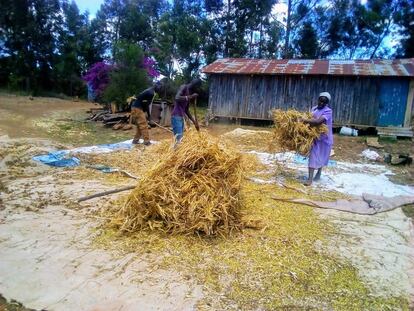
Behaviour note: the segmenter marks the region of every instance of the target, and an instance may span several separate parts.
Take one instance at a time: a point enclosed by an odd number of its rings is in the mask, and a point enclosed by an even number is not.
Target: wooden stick
[[[140,179],[136,176],[135,176],[128,172],[124,170],[120,170],[117,172],[119,172],[127,176],[128,177],[132,178],[133,179]]]
[[[137,186],[126,186],[126,187],[110,190],[102,192],[87,196],[79,198],[77,201],[78,203],[84,201],[99,197],[100,197],[116,193],[134,189]]]
[[[160,128],[165,130],[171,133],[173,133],[171,130],[163,126],[152,120],[150,121],[152,122],[157,126]]]
[[[287,185],[282,182],[279,182],[279,186],[280,185],[285,188],[288,189],[296,191],[302,193],[306,195],[308,194],[307,192],[301,189],[293,187]]]
[[[197,124],[198,124],[197,111],[196,112],[197,102],[197,96],[194,101],[194,117]]]

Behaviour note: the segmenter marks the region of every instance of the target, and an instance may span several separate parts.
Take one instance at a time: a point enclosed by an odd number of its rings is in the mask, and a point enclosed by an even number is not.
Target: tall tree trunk
[[[288,0],[287,20],[286,28],[285,43],[283,55],[283,58],[288,58],[289,54],[289,43],[291,27],[291,12],[292,0]]]
[[[226,34],[225,45],[225,49],[224,53],[225,57],[229,57],[229,43],[230,29],[230,25],[231,15],[230,17],[231,9],[231,0],[228,0],[227,3],[227,7],[226,26]]]
[[[119,39],[119,35],[121,20],[121,12],[118,12],[117,20],[115,26],[115,36],[114,41],[113,56],[115,59],[117,52],[117,47]]]
[[[263,23],[261,20],[260,29],[259,42],[259,46],[258,57],[261,58],[262,58],[262,44],[263,28]]]
[[[251,30],[250,35],[249,47],[249,51],[250,57],[253,57],[254,59],[253,52],[253,38],[254,30]]]

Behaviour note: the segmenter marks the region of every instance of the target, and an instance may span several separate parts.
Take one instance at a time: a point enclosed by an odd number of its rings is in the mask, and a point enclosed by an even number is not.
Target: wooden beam
[[[391,136],[404,137],[408,137],[412,138],[413,136],[413,132],[411,129],[411,128],[391,127],[377,127],[377,131],[379,136]]]
[[[414,101],[414,79],[411,79],[410,83],[409,84],[409,89],[408,93],[406,110],[404,122],[404,127],[409,127],[411,126],[412,112]]]

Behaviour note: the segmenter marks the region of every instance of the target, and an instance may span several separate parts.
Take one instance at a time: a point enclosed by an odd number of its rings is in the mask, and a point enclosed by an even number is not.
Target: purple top
[[[172,112],[172,116],[179,116],[184,117],[189,107],[189,100],[187,99],[182,99],[179,97],[185,96],[189,96],[189,89],[187,85],[182,85],[179,89],[176,95],[174,103],[174,107]]]
[[[323,122],[327,125],[328,129],[328,133],[326,134],[321,134],[320,138],[316,141],[327,143],[326,144],[332,145],[333,143],[333,138],[332,125],[333,121],[332,114],[332,109],[327,106],[323,107],[325,108],[319,109],[317,107],[313,107],[312,110],[312,115],[314,119],[318,119],[322,117],[326,120]]]

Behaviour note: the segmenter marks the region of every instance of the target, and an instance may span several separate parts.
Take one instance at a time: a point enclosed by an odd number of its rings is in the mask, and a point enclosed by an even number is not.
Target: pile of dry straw
[[[162,159],[151,169],[145,173],[137,186],[129,196],[125,204],[119,212],[116,222],[122,231],[132,232],[144,229],[157,229],[168,233],[218,235],[226,235],[242,227],[240,190],[242,178],[241,153],[220,145],[216,139],[204,132],[188,131],[180,144],[175,150],[169,150],[166,154],[160,155]]]
[[[314,140],[319,138],[322,133],[327,133],[328,130],[326,125],[312,126],[299,121],[299,119],[311,119],[312,117],[311,113],[305,113],[294,110],[283,111],[281,110],[273,110],[273,120],[275,125],[274,130],[274,138],[282,148],[293,151],[295,151],[304,156],[308,155],[311,149]]]

